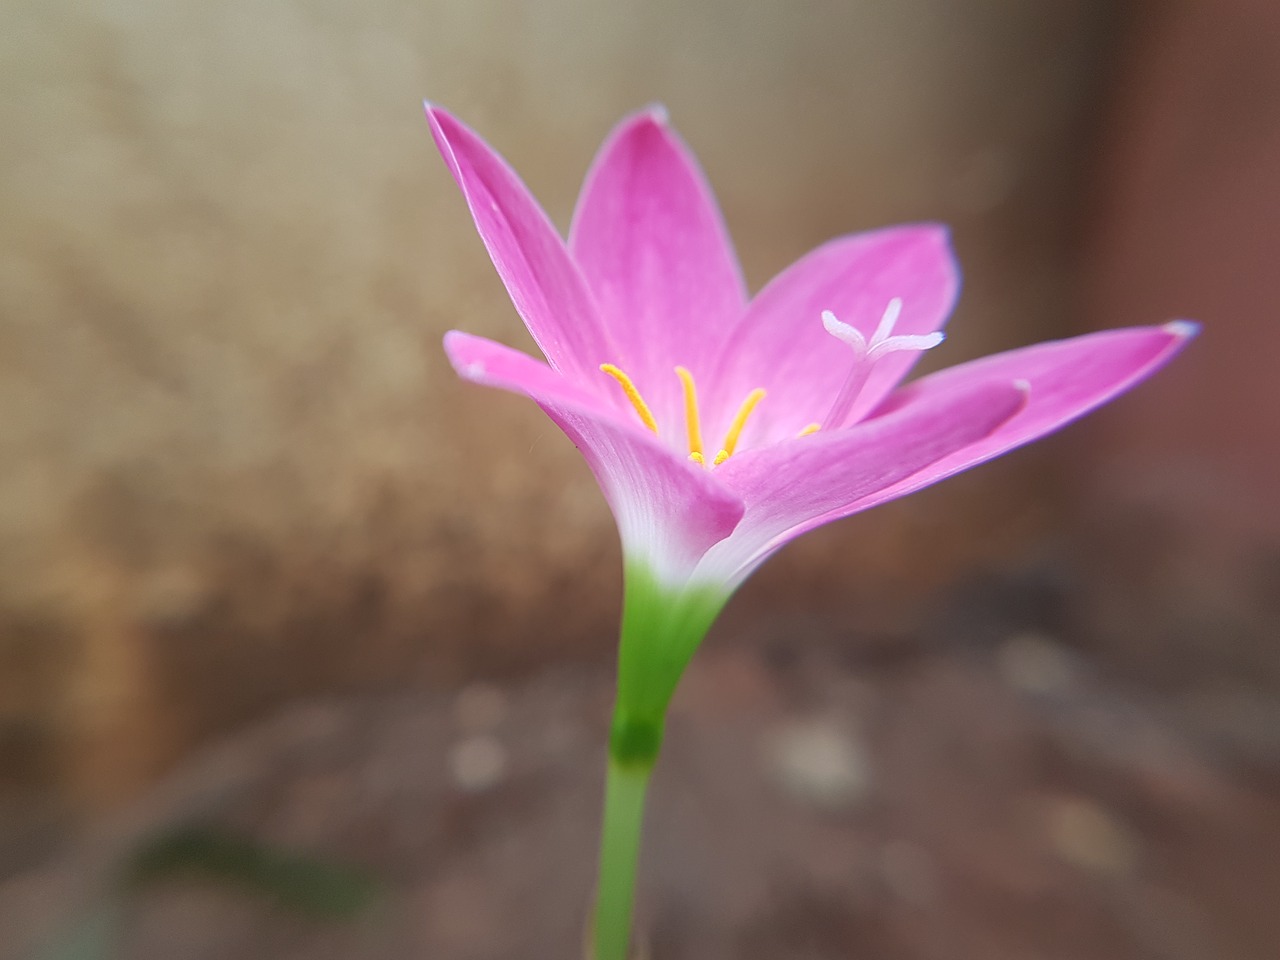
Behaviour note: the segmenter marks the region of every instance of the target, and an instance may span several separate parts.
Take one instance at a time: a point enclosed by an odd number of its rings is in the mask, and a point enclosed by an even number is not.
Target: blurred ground
[[[701,652],[678,695],[652,797],[639,912],[653,956],[668,960],[873,958],[889,960],[1270,960],[1280,939],[1280,769],[1275,762],[1280,710],[1218,690],[1216,700],[1139,692],[1039,625],[1035,601],[995,607],[972,597],[945,617],[952,627],[936,636],[851,638],[796,625],[759,625],[743,639],[723,633]],[[272,846],[362,866],[385,887],[381,903],[353,920],[307,920],[235,887],[183,874],[152,885],[123,911],[120,956],[130,958],[534,958],[577,958],[594,860],[610,677],[604,668],[562,666],[509,685],[473,684],[452,695],[336,700],[296,706],[198,756],[109,831],[0,882],[0,927],[16,933],[1,954],[16,957],[38,932],[72,932],[106,866],[164,828],[186,824],[213,825]]]

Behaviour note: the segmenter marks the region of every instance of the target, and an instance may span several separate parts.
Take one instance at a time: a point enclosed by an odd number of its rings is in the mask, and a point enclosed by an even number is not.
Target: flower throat
[[[856,328],[837,319],[831,311],[822,311],[823,326],[828,333],[848,346],[855,355],[855,360],[825,418],[808,424],[796,436],[804,437],[823,429],[832,429],[842,425],[867,381],[876,362],[887,354],[902,351],[925,351],[941,343],[945,336],[939,331],[921,335],[893,335],[893,329],[901,313],[903,300],[894,297],[887,306],[870,341]],[[684,366],[675,366],[674,372],[681,379],[690,460],[707,468],[696,387],[692,373]],[[732,420],[723,442],[711,462],[710,467],[719,466],[734,453],[747,420],[766,395],[765,389],[755,388],[747,395]],[[657,421],[632,379],[620,367],[606,362],[598,368],[616,381],[644,425],[654,433],[660,433]]]

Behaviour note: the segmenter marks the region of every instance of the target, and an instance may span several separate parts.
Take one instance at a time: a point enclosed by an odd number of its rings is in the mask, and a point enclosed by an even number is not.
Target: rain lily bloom
[[[595,941],[598,960],[617,960],[626,954],[635,853],[645,784],[660,743],[666,706],[690,657],[731,593],[772,553],[805,531],[909,493],[1044,435],[1129,388],[1170,359],[1197,329],[1189,322],[1114,330],[997,354],[899,386],[921,353],[938,345],[958,289],[958,273],[945,229],[925,223],[845,236],[812,250],[750,298],[713,196],[691,154],[655,107],[624,120],[607,140],[586,177],[566,244],[511,167],[471,130],[439,107],[427,106],[432,133],[512,300],[546,361],[458,330],[446,334],[444,348],[460,377],[532,398],[583,452],[616,518],[625,558],[625,595]]]

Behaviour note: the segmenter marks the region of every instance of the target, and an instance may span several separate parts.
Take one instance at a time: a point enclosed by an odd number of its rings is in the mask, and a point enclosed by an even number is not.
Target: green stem
[[[609,737],[609,753],[601,847],[599,881],[593,931],[594,960],[628,960],[637,865],[645,799],[649,778],[661,747],[666,709],[684,668],[732,591],[718,585],[665,584],[646,564],[634,560],[627,563],[619,652],[617,697]]]
[[[645,797],[652,763],[621,763],[611,756],[608,762],[598,890],[594,924],[594,960],[627,960],[629,953],[634,892]]]

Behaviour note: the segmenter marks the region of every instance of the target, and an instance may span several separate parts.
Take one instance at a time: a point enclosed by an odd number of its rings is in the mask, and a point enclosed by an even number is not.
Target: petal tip
[[[953,246],[953,232],[950,224],[934,221],[924,221],[912,224],[906,224],[897,229],[908,231],[914,234],[919,241],[931,243],[951,254]]]
[[[456,373],[466,379],[474,381],[480,380],[486,372],[483,362],[468,356],[467,346],[472,342],[474,338],[459,330],[449,330],[442,339],[443,349]]]
[[[428,99],[423,99],[423,106],[424,113],[433,128],[438,128],[442,119],[449,116],[446,110],[434,102]]]
[[[669,126],[670,122],[670,115],[667,107],[662,103],[658,102],[654,102],[647,105],[640,113],[657,126],[665,128]]]
[[[1161,328],[1168,333],[1183,340],[1189,340],[1198,335],[1201,330],[1201,323],[1185,319],[1169,321]]]
[[[456,131],[448,128],[457,126],[458,122],[448,112],[438,105],[428,100],[424,100],[423,105],[432,138],[450,170],[456,178],[458,174],[454,140]]]
[[[468,136],[478,139],[474,133],[459,119],[443,107],[429,100],[424,100],[424,110],[431,132],[441,151],[447,158],[455,154],[459,148],[464,149]]]
[[[949,245],[951,242],[953,231],[951,226],[946,223],[935,221],[928,221],[921,225],[929,230],[937,237],[939,241]]]

